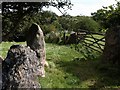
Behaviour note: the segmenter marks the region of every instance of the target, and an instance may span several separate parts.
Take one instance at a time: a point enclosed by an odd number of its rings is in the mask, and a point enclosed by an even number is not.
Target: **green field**
[[[106,69],[107,65],[101,65],[100,62],[99,58],[89,59],[91,58],[85,59],[84,60],[84,55],[79,52],[75,51],[74,48],[70,48],[70,46],[61,45],[51,44],[47,43],[46,46],[46,50],[47,60],[50,66],[45,68],[46,72],[46,77],[44,78],[39,77],[39,81],[41,84],[42,88],[111,88],[109,87],[117,88],[119,87],[120,89],[120,79],[119,74],[118,74],[116,69],[112,68],[108,69]],[[2,42],[4,43],[0,44],[0,52],[1,56],[5,58],[8,50],[9,49],[11,45],[16,44],[20,44],[25,45],[25,42],[16,43],[14,42]]]
[[[10,48],[11,45],[22,44],[20,45],[25,45],[25,42],[18,42],[20,43],[12,42],[2,42],[0,45],[0,55],[4,58],[5,58],[9,48]]]

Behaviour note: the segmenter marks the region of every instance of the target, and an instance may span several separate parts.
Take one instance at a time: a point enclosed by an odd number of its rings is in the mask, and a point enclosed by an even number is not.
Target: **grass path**
[[[73,49],[69,49],[71,48],[63,45],[61,46],[58,45],[48,44],[46,46],[47,56],[47,60],[49,64],[49,68],[46,68],[46,77],[44,78],[40,78],[40,82],[41,82],[43,88],[89,88],[89,87],[94,85],[96,78],[97,80],[96,73],[96,72],[93,67],[95,62],[96,61],[92,62],[91,63],[91,59],[90,62],[88,59],[88,61],[80,59],[80,57],[83,57],[82,54],[81,54],[77,52]],[[93,65],[91,64],[93,63]],[[88,73],[89,72],[91,73]]]

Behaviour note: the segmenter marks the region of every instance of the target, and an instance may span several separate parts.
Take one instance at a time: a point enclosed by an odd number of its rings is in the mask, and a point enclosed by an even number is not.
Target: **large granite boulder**
[[[44,36],[43,32],[38,24],[34,23],[33,23],[29,29],[26,34],[26,38],[27,46],[28,46],[33,50],[36,52],[37,57],[38,57],[40,62],[43,67],[46,65],[47,65],[46,60],[46,54],[45,50],[46,52],[45,47],[45,43]],[[42,77],[45,77],[45,72],[44,70]]]
[[[2,89],[8,89],[13,90],[15,87],[15,90],[20,88],[24,88],[32,90],[30,89],[32,88],[39,88],[41,87],[38,81],[37,82],[37,77],[42,75],[43,69],[44,68],[41,64],[38,57],[36,56],[36,52],[31,49],[27,46],[26,46],[15,45],[11,46],[7,54],[7,56],[3,62],[2,60]]]

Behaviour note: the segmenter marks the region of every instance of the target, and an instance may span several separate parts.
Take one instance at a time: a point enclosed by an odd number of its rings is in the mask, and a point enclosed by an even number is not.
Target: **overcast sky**
[[[71,10],[66,11],[69,12],[67,13],[73,16],[80,15],[90,16],[92,12],[96,12],[97,10],[102,8],[102,6],[108,6],[114,4],[116,4],[115,0],[71,0],[71,3],[75,5],[71,8],[73,9]],[[59,10],[54,7],[50,7],[47,9],[44,8],[44,10],[49,10],[54,12],[58,14],[56,15],[62,15]]]

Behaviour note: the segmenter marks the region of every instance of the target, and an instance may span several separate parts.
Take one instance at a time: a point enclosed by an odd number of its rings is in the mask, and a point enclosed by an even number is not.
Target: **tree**
[[[59,23],[63,29],[63,30],[72,31],[72,28],[71,27],[73,23],[71,22],[72,18],[72,16],[68,15],[64,16],[60,16],[59,19]]]
[[[118,1],[116,5],[111,5],[107,7],[103,7],[102,9],[97,10],[97,12],[92,13],[92,15],[93,19],[99,22],[101,26],[105,29],[110,28],[114,26],[120,25],[120,0],[119,3]]]
[[[59,9],[60,11],[60,9],[64,9],[64,7],[68,7],[66,8],[70,9],[72,4],[71,4],[70,0],[58,1],[60,0],[54,0],[50,2],[3,2],[2,5],[2,12],[3,20],[2,18],[3,22],[3,37],[4,41],[6,39],[11,39],[12,41],[13,37],[14,36],[16,35],[15,31],[18,29],[21,24],[20,23],[24,21],[24,20],[27,16],[32,17],[36,15],[38,13],[42,11],[43,6],[50,6],[50,5]],[[12,26],[8,28],[7,29],[6,24],[10,26]],[[29,20],[30,21],[31,21],[30,17]],[[15,35],[12,34],[14,33]]]
[[[59,22],[64,30],[73,31],[78,31],[80,29],[91,31],[98,31],[100,27],[98,23],[90,17],[84,16],[78,16],[74,17],[67,15],[69,16],[64,16],[66,17],[62,16],[63,17],[59,18]]]
[[[94,19],[100,23],[103,28],[107,29],[105,36],[105,45],[103,53],[103,58],[101,59],[105,62],[119,65],[120,63],[120,0],[116,5],[112,5],[107,7],[103,7],[103,9],[101,9],[96,12],[92,14]]]
[[[100,28],[99,24],[94,20],[90,17],[84,16],[78,16],[76,17],[77,21],[75,21],[74,31],[79,31],[79,29],[81,29],[91,31],[98,32]]]

